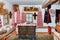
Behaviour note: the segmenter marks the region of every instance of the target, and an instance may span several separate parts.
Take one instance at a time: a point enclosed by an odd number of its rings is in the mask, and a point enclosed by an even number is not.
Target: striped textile
[[[15,24],[15,21],[14,12],[13,6],[12,9],[12,26],[16,25]],[[20,11],[18,7],[17,15],[15,16],[17,16],[16,20],[17,22],[16,23],[20,23]]]
[[[39,10],[37,18],[37,27],[43,27],[42,16],[42,14]]]
[[[20,11],[18,7],[17,16],[17,23],[20,23]]]
[[[22,13],[22,21],[20,22],[24,23],[26,20],[26,13]]]
[[[15,22],[14,17],[14,10],[12,5],[12,26],[14,26],[14,20]]]

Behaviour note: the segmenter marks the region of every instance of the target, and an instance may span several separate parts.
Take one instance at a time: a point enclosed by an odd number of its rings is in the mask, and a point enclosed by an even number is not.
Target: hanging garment
[[[15,22],[14,20],[15,24],[17,21],[16,22],[17,18],[17,12],[14,12],[14,18]]]
[[[39,10],[37,17],[37,27],[43,27],[42,16],[42,14]]]
[[[46,11],[45,10],[44,19],[44,23],[51,23],[51,19],[49,11],[50,10]]]
[[[56,10],[56,16],[55,23],[58,23],[60,19],[60,10]]]
[[[18,7],[17,16],[17,23],[21,23],[20,15],[20,11]]]
[[[14,17],[14,10],[12,5],[12,26],[14,26],[14,20],[15,22]]]
[[[15,23],[20,23],[20,11],[18,7],[18,11],[15,13],[13,7],[12,7],[12,26],[14,26],[15,25]],[[16,16],[16,18],[15,17]],[[16,13],[17,13],[17,14]],[[16,15],[15,15],[16,14]]]

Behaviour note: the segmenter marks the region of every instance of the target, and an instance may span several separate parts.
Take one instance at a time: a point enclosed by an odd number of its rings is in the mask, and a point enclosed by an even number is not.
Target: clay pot
[[[60,24],[57,24],[55,29],[56,29],[57,32],[60,33]]]

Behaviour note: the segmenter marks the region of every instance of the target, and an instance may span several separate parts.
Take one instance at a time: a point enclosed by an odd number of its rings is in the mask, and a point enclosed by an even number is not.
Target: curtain
[[[37,18],[37,27],[43,27],[42,16],[42,14],[39,10]]]
[[[22,18],[21,22],[24,23],[26,20],[26,13],[22,13]]]
[[[17,23],[20,23],[21,19],[20,21],[20,11],[18,7],[17,16]]]
[[[16,19],[16,23],[20,23],[20,11],[18,7],[18,11],[15,12],[17,13],[16,16],[17,16]],[[16,25],[15,24],[15,15],[14,17],[15,13],[14,15],[14,10],[12,6],[12,26]]]
[[[12,26],[14,26],[14,20],[15,22],[14,17],[14,10],[12,5]]]

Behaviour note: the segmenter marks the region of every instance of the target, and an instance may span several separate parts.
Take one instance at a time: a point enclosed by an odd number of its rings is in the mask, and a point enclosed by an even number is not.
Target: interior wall
[[[39,9],[42,13],[42,14],[43,26],[51,26],[55,27],[55,16],[53,17],[51,17],[52,23],[46,24],[48,23],[44,23],[44,18],[45,10],[41,8],[43,7],[40,5],[21,5],[19,6],[21,14],[23,11],[23,9],[25,6],[30,7],[30,6],[34,7],[38,7]],[[55,10],[54,8],[53,10]]]
[[[45,23],[44,22],[44,16],[45,10],[41,8],[43,7],[40,5],[19,5],[20,10],[21,14],[23,11],[23,7],[26,6],[38,7],[42,13],[42,18],[44,27],[45,26],[49,26],[47,25],[55,27],[55,16],[53,17],[51,17],[52,23],[47,24]],[[6,8],[10,11],[12,11],[12,4],[7,1],[4,1],[5,5],[4,4],[4,8]],[[60,6],[58,5],[52,5],[51,9],[57,10],[55,9],[60,9]]]
[[[7,9],[9,10],[7,11],[13,11],[11,10],[12,8],[12,4],[5,0],[3,0],[4,2],[4,8]]]

